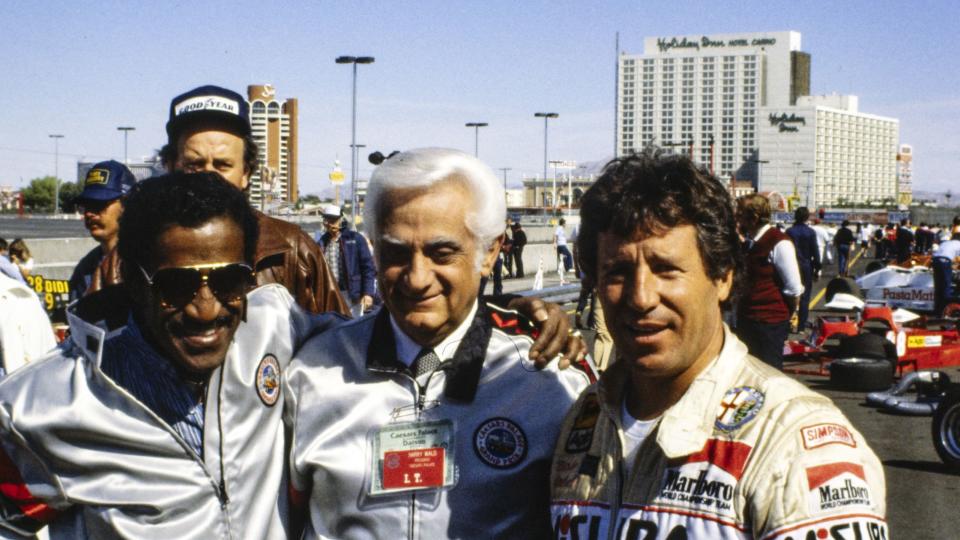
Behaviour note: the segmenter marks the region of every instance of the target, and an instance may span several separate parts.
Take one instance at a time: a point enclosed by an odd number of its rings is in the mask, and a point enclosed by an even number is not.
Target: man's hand
[[[562,354],[559,364],[560,370],[569,367],[570,363],[583,359],[587,351],[585,343],[579,333],[573,330],[566,314],[559,305],[547,302],[537,298],[521,297],[510,301],[508,307],[517,311],[534,322],[541,333],[529,350],[529,357],[538,369],[542,369],[557,355]]]
[[[365,313],[371,309],[373,305],[373,300],[372,296],[368,295],[363,295],[360,300],[360,303],[362,307],[362,313]]]

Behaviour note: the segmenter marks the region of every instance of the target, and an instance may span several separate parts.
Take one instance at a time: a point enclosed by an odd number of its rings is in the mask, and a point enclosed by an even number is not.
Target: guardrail
[[[559,304],[563,304],[571,302],[576,302],[579,298],[581,287],[579,283],[572,283],[565,285],[557,286],[534,290],[519,291],[514,293],[524,297],[535,296],[543,300]]]

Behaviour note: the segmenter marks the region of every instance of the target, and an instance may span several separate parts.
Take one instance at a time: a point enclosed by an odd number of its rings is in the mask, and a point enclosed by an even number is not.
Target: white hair
[[[438,183],[452,178],[463,179],[473,196],[473,205],[465,217],[465,224],[478,243],[477,267],[482,263],[482,255],[504,231],[506,215],[505,193],[502,184],[493,171],[476,157],[458,150],[439,148],[421,148],[403,152],[387,159],[373,171],[365,198],[364,219],[368,232],[375,245],[379,243],[381,235],[379,219],[383,216],[382,200],[384,195],[392,190],[415,188],[428,188]]]

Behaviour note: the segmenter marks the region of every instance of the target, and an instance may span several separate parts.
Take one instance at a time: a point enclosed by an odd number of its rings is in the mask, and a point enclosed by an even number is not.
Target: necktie
[[[419,378],[420,375],[431,373],[439,367],[440,361],[439,357],[436,355],[432,348],[425,347],[419,352],[410,369],[414,372],[415,377]]]

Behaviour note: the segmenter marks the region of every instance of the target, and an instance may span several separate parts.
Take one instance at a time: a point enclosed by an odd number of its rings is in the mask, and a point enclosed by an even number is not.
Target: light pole
[[[762,165],[769,163],[769,160],[752,159],[750,161],[757,164],[757,182],[756,189],[759,193],[760,189],[760,184],[762,176]]]
[[[507,172],[513,169],[506,167],[502,167],[498,169],[503,172],[503,183],[504,189],[505,203],[507,200]]]
[[[815,173],[815,170],[803,170],[801,172],[807,175],[806,196],[806,200],[805,205],[809,210],[810,206],[811,184],[812,173]]]
[[[65,138],[63,134],[49,134],[48,137],[54,139],[55,151],[55,197],[54,202],[55,206],[54,211],[55,216],[59,214],[59,182],[58,163],[59,159],[58,148],[59,139]]]
[[[473,127],[475,130],[475,157],[478,157],[478,136],[479,128],[483,127],[487,127],[489,124],[485,122],[470,122],[465,124],[465,127]]]
[[[559,114],[552,112],[545,113],[543,112],[537,112],[533,116],[544,119],[544,150],[543,173],[543,180],[545,181],[547,176],[548,156],[548,120],[551,118],[558,118]]]
[[[556,184],[558,172],[558,167],[564,163],[563,161],[559,160],[550,160],[549,164],[553,166],[554,170],[554,175],[552,185],[551,205],[555,208],[558,207],[557,199],[557,195]]]
[[[122,131],[124,135],[124,164],[127,165],[128,163],[128,151],[127,153],[128,145],[127,147],[128,139],[128,133],[136,129],[135,127],[127,126],[121,126],[116,129]]]
[[[353,215],[354,224],[355,228],[359,209],[358,207],[359,203],[357,182],[354,182],[353,187],[352,204],[351,211]],[[351,144],[351,155],[358,158],[360,149],[367,146],[364,144]]]
[[[356,215],[358,203],[357,192],[356,161],[357,161],[356,148],[357,101],[357,92],[356,88],[357,74],[357,64],[370,64],[374,62],[375,58],[371,56],[340,56],[335,59],[336,64],[352,64],[353,68],[352,89],[352,115],[351,146],[352,150],[351,159],[351,179],[352,201],[352,210],[354,213],[354,221],[356,221]]]

